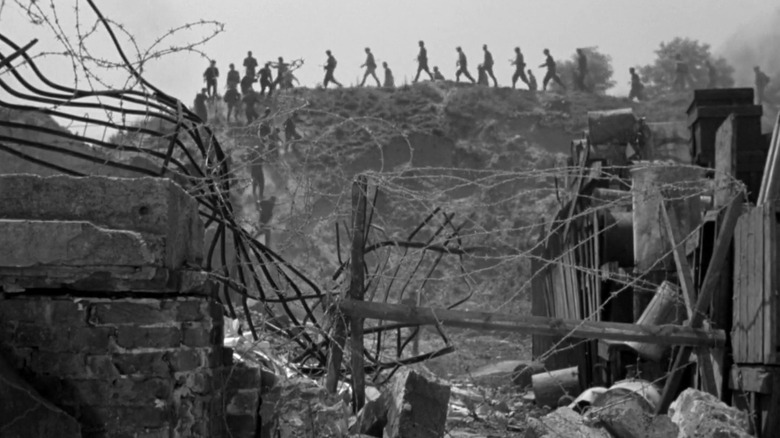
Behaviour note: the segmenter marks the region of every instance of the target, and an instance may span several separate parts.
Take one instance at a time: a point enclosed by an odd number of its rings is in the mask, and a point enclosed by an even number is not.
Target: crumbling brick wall
[[[6,294],[0,305],[0,347],[3,355],[40,394],[79,421],[84,436],[119,437],[138,435],[152,437],[222,437],[221,371],[224,360],[222,341],[222,312],[220,306],[206,297],[144,298],[90,298],[76,296],[43,296],[32,294]]]
[[[84,437],[249,438],[256,436],[260,397],[259,370],[246,369],[236,372],[231,350],[223,347],[223,310],[216,301],[207,275],[198,268],[203,258],[203,230],[196,201],[170,180],[153,178],[125,179],[99,177],[78,178],[63,176],[1,175],[0,184],[0,302],[0,392],[21,378],[39,393],[5,411],[0,402],[0,436],[49,437],[58,424],[67,424],[67,437],[78,436],[73,427],[76,419]],[[30,423],[46,423],[45,427],[18,427]]]

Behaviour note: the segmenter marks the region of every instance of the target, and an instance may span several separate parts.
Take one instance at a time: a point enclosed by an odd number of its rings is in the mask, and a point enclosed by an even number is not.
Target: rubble
[[[392,379],[388,389],[389,402],[388,421],[385,432],[389,438],[424,438],[443,437],[447,414],[450,391],[450,386],[439,382],[432,376],[423,375],[422,369],[407,369],[400,370]]]
[[[610,434],[605,430],[590,426],[585,423],[583,417],[569,407],[562,407],[543,417],[541,419],[529,418],[527,428],[525,434],[525,438],[550,438],[567,437],[590,438],[611,438]]]
[[[751,436],[749,419],[747,413],[727,405],[710,394],[690,388],[688,388],[679,395],[669,408],[669,413],[672,422],[678,426],[680,430],[678,438],[696,438],[715,437],[746,438]]]

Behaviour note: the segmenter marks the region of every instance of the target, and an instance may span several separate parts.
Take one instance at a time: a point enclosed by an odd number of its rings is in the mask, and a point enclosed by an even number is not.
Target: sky
[[[140,47],[147,47],[172,28],[203,19],[224,23],[224,31],[201,48],[216,61],[221,73],[220,87],[224,87],[224,79],[229,62],[235,63],[239,69],[248,49],[262,62],[282,56],[287,60],[301,58],[306,62],[296,74],[302,85],[313,87],[322,81],[326,49],[330,49],[338,60],[335,77],[345,84],[354,84],[362,74],[360,66],[365,60],[364,48],[370,46],[379,63],[387,61],[394,72],[397,84],[410,81],[416,70],[417,40],[426,41],[431,66],[437,65],[448,79],[454,77],[457,46],[462,46],[469,59],[473,74],[482,56],[481,45],[488,45],[496,61],[494,69],[500,85],[509,85],[513,67],[509,63],[515,46],[521,47],[529,67],[542,77],[543,48],[548,48],[557,60],[571,58],[576,47],[598,47],[599,51],[612,56],[617,85],[611,93],[620,95],[628,92],[628,67],[650,64],[660,43],[678,36],[693,38],[711,44],[715,51],[767,15],[779,14],[777,0],[418,0],[374,1],[370,0],[98,0],[103,14],[122,24],[135,36]],[[152,83],[188,103],[203,85],[202,74],[209,62],[195,53],[169,55],[148,63],[144,74]],[[34,37],[41,39],[33,51],[62,50],[45,25],[32,25],[17,4],[29,2],[6,0],[0,14],[0,32],[22,45]],[[82,26],[90,24],[93,18],[84,0],[37,1],[46,10],[56,2],[58,18],[64,33],[74,38],[77,34],[75,16],[77,4]],[[99,30],[85,41],[94,52],[118,61],[104,32]],[[55,71],[66,84],[72,71],[61,60],[49,59],[42,62],[47,71]],[[196,26],[173,37],[172,43],[191,41],[205,30]],[[121,44],[131,53],[131,45],[124,37]]]

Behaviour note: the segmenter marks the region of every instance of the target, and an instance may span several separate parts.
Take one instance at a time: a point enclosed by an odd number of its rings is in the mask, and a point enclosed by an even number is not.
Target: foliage
[[[661,43],[659,49],[655,51],[657,57],[654,63],[640,68],[640,74],[646,86],[646,90],[652,94],[671,89],[675,78],[675,55],[680,54],[683,60],[688,63],[689,69],[694,87],[699,88],[707,87],[709,83],[709,77],[707,65],[707,60],[713,65],[717,73],[717,87],[730,87],[734,85],[734,69],[723,57],[715,57],[710,50],[710,45],[693,39],[677,37],[670,41]]]
[[[585,79],[585,84],[588,90],[594,92],[603,93],[607,90],[613,87],[616,83],[613,79],[613,73],[612,60],[611,56],[600,52],[594,47],[582,48],[588,62],[588,73]],[[559,77],[568,85],[574,83],[578,70],[578,56],[575,52],[569,60],[559,63],[558,68]]]

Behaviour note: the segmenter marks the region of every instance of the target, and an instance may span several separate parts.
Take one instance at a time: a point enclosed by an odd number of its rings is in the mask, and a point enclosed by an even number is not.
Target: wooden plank
[[[694,311],[688,325],[693,328],[701,327],[707,310],[716,286],[719,281],[721,270],[725,264],[731,246],[735,228],[742,208],[743,197],[741,195],[733,198],[726,211],[724,220],[716,241],[709,266],[698,297]],[[666,413],[680,385],[684,368],[689,361],[692,350],[691,346],[680,348],[673,365],[672,370],[666,381],[661,400],[655,409],[657,414]]]
[[[764,240],[765,244],[764,253],[764,262],[763,317],[764,332],[763,337],[763,364],[777,364],[778,329],[777,324],[777,273],[778,269],[777,256],[777,227],[776,202],[771,202],[764,205]]]
[[[561,336],[576,338],[647,342],[664,345],[682,345],[718,347],[725,345],[725,333],[721,330],[704,330],[674,325],[654,326],[639,326],[634,324],[598,321],[589,321],[472,311],[464,311],[419,307],[374,302],[369,303],[346,299],[339,304],[339,308],[345,315],[400,322],[416,325],[440,325],[484,330],[495,330],[531,334]]]
[[[763,437],[776,437],[780,435],[780,377],[776,373],[772,381],[771,396],[761,396],[764,397],[769,397],[765,413],[764,427],[760,436]]]
[[[692,272],[684,251],[684,244],[679,232],[679,224],[674,210],[668,211],[663,202],[660,204],[661,216],[667,237],[670,242],[677,271],[688,316],[690,318],[693,313],[695,287],[693,281]]]
[[[732,328],[732,339],[733,353],[735,362],[740,363],[746,360],[745,330],[743,324],[744,319],[742,311],[745,297],[746,281],[745,277],[747,258],[746,243],[746,216],[742,215],[739,219],[737,225],[734,238],[735,258],[734,264],[733,295],[734,302],[732,311],[733,315]]]
[[[736,119],[735,114],[731,113],[717,130],[715,140],[715,190],[714,203],[715,207],[721,207],[727,204],[733,195],[733,190],[732,179],[736,174]]]
[[[764,233],[763,220],[764,216],[761,208],[757,208],[753,210],[752,219],[752,225],[751,230],[754,243],[753,252],[753,269],[751,277],[751,285],[749,301],[749,309],[748,320],[751,328],[750,333],[749,345],[751,352],[749,356],[752,363],[763,363],[763,347],[764,343],[763,320],[762,312],[763,306],[764,266]]]
[[[767,367],[757,366],[741,366],[735,365],[731,367],[729,375],[729,388],[733,390],[759,393],[764,394],[769,394],[772,392],[773,378],[777,373],[777,371]]]

